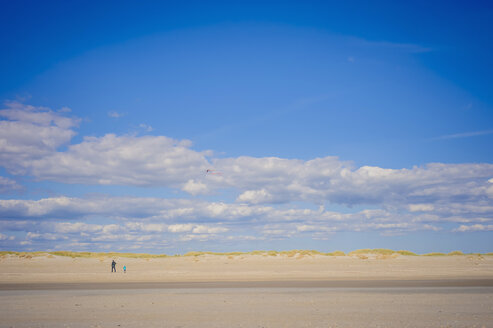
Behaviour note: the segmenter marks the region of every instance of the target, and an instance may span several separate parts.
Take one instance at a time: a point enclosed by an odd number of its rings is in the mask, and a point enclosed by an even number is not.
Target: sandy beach
[[[246,254],[237,256],[225,255],[175,256],[163,258],[126,258],[122,257],[76,258],[49,255],[29,258],[5,255],[0,261],[0,283],[79,283],[86,282],[99,283],[122,282],[193,282],[216,281],[271,281],[344,280],[370,280],[489,279],[493,279],[493,256],[475,255],[447,256],[407,256],[385,257],[369,254],[363,259],[357,256],[282,256],[250,255]],[[113,259],[117,262],[117,273],[111,273],[111,263]],[[124,264],[127,268],[127,273],[122,273]]]
[[[312,256],[214,255],[186,256],[148,259],[116,257],[117,273],[111,273],[111,258],[77,258],[54,256],[43,256],[28,258],[8,255],[2,258],[0,264],[0,327],[398,327],[491,327],[493,320],[493,256],[464,255],[458,256],[409,256],[381,257],[370,255],[365,258],[354,256]],[[124,264],[128,272],[121,272]]]

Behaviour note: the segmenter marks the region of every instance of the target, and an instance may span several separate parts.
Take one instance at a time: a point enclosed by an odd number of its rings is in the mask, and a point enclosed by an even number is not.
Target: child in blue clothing
[[[124,264],[123,268],[125,274],[126,272],[126,266]]]

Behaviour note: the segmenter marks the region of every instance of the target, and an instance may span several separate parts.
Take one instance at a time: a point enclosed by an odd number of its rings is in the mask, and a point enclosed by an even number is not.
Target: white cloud
[[[137,245],[144,242],[149,245],[157,245],[162,246],[168,240],[173,240],[181,242],[188,240],[211,240],[219,238],[216,234],[227,233],[229,229],[219,225],[211,224],[207,225],[191,223],[169,225],[160,223],[130,222],[120,222],[108,224],[96,224],[80,222],[53,222],[45,221],[38,223],[34,223],[25,227],[26,234],[25,241],[25,245],[36,245],[54,241],[61,243],[66,241],[70,241],[70,245],[74,244],[81,247],[96,243],[101,246],[112,244],[116,247],[128,247]],[[2,234],[0,240],[12,240],[15,238]],[[3,227],[8,229],[8,225]]]
[[[478,200],[489,192],[487,181],[493,173],[493,164],[444,164],[436,163],[410,169],[389,169],[365,166],[355,169],[348,163],[339,161],[336,157],[321,158],[308,161],[290,160],[275,158],[253,158],[242,157],[234,159],[215,160],[215,165],[223,171],[222,181],[215,181],[216,185],[235,188],[241,193],[236,200],[254,204],[302,201],[320,204],[327,202],[351,205],[364,204],[389,204],[405,206],[416,203],[422,203],[424,199],[431,202],[450,199]]]
[[[176,224],[168,226],[168,231],[175,233],[190,232],[194,234],[213,234],[227,232],[229,229],[222,227],[214,227],[202,225],[186,224]]]
[[[248,190],[239,195],[237,199],[240,202],[244,202],[252,204],[267,203],[271,203],[274,201],[275,197],[265,189],[262,189],[258,190]]]
[[[207,193],[209,190],[206,184],[201,182],[197,182],[192,179],[189,179],[184,185],[182,189],[192,195],[196,195],[203,194]]]
[[[229,229],[222,227],[210,227],[202,225],[198,225],[193,228],[192,233],[197,234],[213,234],[227,232]]]
[[[102,137],[86,137],[82,143],[70,146],[66,152],[58,152],[30,162],[30,173],[39,178],[72,183],[111,185],[166,186],[179,187],[185,182],[204,173],[208,163],[205,157],[208,152],[197,152],[190,149],[189,141],[178,141],[162,136],[145,136],[141,137],[131,136],[118,136],[109,134]]]
[[[296,227],[297,231],[302,232],[333,232],[337,230],[333,227],[330,227],[313,225],[309,225],[303,224],[305,225],[299,225]]]
[[[145,198],[135,197],[112,197],[102,196],[86,198],[73,198],[61,196],[36,200],[18,200],[14,199],[4,200],[0,199],[0,218],[37,218],[50,219],[87,218],[95,216],[103,216],[115,218],[120,218],[124,217],[131,218],[155,218],[164,220],[178,218],[191,217],[195,217],[201,213],[208,212],[207,207],[210,203],[200,202],[196,203],[192,200],[182,199]]]
[[[409,206],[409,210],[412,212],[421,212],[432,211],[434,210],[434,206],[431,204],[410,204]]]
[[[152,223],[132,222],[128,222],[122,225],[118,224],[108,224],[104,225],[94,224],[89,224],[81,222],[60,222],[54,224],[54,231],[58,233],[66,233],[70,234],[75,233],[82,233],[80,234],[89,233],[114,234],[122,232],[136,232],[157,233],[161,232],[166,231],[167,225],[163,224]]]
[[[118,197],[76,198],[57,197],[37,200],[0,200],[0,218],[51,220],[86,219],[103,217],[113,220],[128,220],[125,229],[147,232],[192,232],[197,226],[191,222],[201,223],[206,221],[224,223],[241,221],[245,223],[258,222],[297,222],[299,226],[319,225],[316,222],[329,222],[345,224],[347,229],[352,230],[349,225],[368,222],[383,223],[414,222],[415,226],[434,222],[448,222],[459,223],[474,222],[479,223],[493,221],[493,206],[472,204],[461,205],[445,203],[432,207],[418,203],[415,207],[390,207],[386,209],[368,209],[348,213],[344,213],[327,210],[322,207],[318,209],[296,208],[247,204],[199,201],[201,200]],[[113,225],[88,224],[82,222],[66,223],[56,223],[56,232],[94,232],[99,231],[116,232],[119,228]],[[183,223],[184,219],[190,222]]]
[[[197,241],[205,241],[217,239],[215,235],[207,234],[186,234],[188,235],[184,235],[179,238],[180,241],[185,242],[196,240]]]
[[[5,168],[14,174],[24,174],[29,173],[31,160],[39,159],[55,152],[58,147],[68,143],[75,134],[72,128],[78,125],[79,121],[78,119],[66,117],[47,108],[30,106],[15,102],[6,103],[6,109],[0,110],[0,116],[8,120],[0,120],[0,161]]]
[[[48,109],[10,103],[0,114],[8,120],[0,121],[4,128],[0,130],[0,158],[2,165],[12,174],[30,174],[39,179],[70,183],[142,186],[164,186],[183,190],[192,195],[206,194],[223,188],[237,194],[237,202],[252,204],[287,203],[299,201],[315,204],[335,203],[349,206],[367,204],[394,206],[411,209],[416,212],[431,211],[441,203],[457,203],[475,205],[486,197],[493,200],[493,187],[488,181],[493,175],[493,164],[448,164],[434,163],[410,169],[391,169],[367,166],[356,168],[349,162],[340,161],[337,157],[325,157],[305,161],[296,159],[246,157],[207,159],[213,154],[209,151],[195,151],[188,140],[176,140],[163,136],[118,136],[111,133],[101,137],[85,137],[81,143],[69,145],[65,151],[59,151],[58,147],[67,143],[75,133],[72,129],[79,120],[65,117]],[[214,167],[221,175],[204,174],[209,167]],[[426,209],[421,204],[428,204]]]
[[[291,233],[290,231],[281,229],[266,229],[262,231],[263,234],[268,235],[286,236],[290,235]]]
[[[168,226],[168,230],[171,232],[175,233],[184,232],[188,232],[192,230],[194,226],[191,224],[174,224],[176,225],[172,225]]]
[[[392,209],[369,209],[345,213],[330,211],[323,208],[316,209],[292,208],[247,204],[210,203],[203,201],[179,200],[166,200],[151,198],[106,197],[98,200],[80,198],[46,199],[38,201],[24,200],[15,200],[16,206],[9,208],[4,212],[0,212],[0,216],[6,217],[4,213],[27,220],[22,223],[6,220],[0,222],[1,232],[24,231],[29,245],[45,245],[51,241],[98,245],[107,247],[109,242],[113,247],[134,246],[144,242],[149,247],[161,247],[166,243],[185,243],[191,241],[214,242],[226,242],[234,240],[257,240],[294,238],[308,235],[313,239],[327,239],[331,234],[342,231],[376,231],[383,235],[397,235],[410,232],[427,230],[436,231],[443,229],[440,225],[444,223],[450,224],[492,222],[492,217],[476,217],[466,218],[441,216],[437,214],[408,212]],[[491,229],[491,225],[476,224],[469,226],[460,225],[455,231],[467,232]],[[110,223],[91,223],[80,221],[85,219],[99,222],[105,221]],[[2,200],[0,204],[15,202],[11,200]],[[142,213],[136,210],[136,206],[146,211]],[[67,216],[76,221],[66,221]],[[139,202],[150,206],[138,206]],[[85,208],[89,213],[80,212]],[[235,236],[248,236],[242,239]],[[5,210],[1,205],[0,210]]]
[[[475,225],[462,225],[458,228],[457,228],[452,231],[459,232],[467,232],[486,231],[493,231],[493,225],[473,224]]]
[[[167,238],[184,241],[229,240],[233,236],[258,239],[289,237],[299,235],[321,238],[338,231],[362,231],[373,230],[383,234],[394,234],[422,230],[440,231],[442,223],[457,225],[454,231],[464,232],[489,230],[493,221],[493,164],[482,163],[460,164],[433,163],[408,169],[393,169],[371,166],[357,167],[336,157],[326,157],[307,160],[266,157],[261,158],[244,156],[228,158],[214,158],[212,151],[195,151],[190,141],[173,139],[163,136],[107,135],[96,137],[84,137],[80,143],[69,144],[80,120],[65,116],[66,110],[55,112],[46,108],[9,102],[0,114],[0,164],[12,175],[32,175],[35,179],[71,183],[152,187],[167,187],[189,193],[188,198],[116,197],[101,195],[83,198],[59,196],[39,199],[0,199],[0,228],[2,232],[26,231],[26,242],[40,243],[55,239],[56,234],[74,237],[74,243],[84,244],[125,241],[134,245],[147,241],[151,243],[165,243]],[[22,189],[15,180],[0,176],[0,193]],[[223,191],[236,201],[208,201],[204,199],[218,199]],[[328,210],[333,204],[346,205],[345,210],[337,211]],[[221,174],[205,174],[211,168]],[[359,210],[351,210],[351,206],[358,206]]]
[[[264,238],[256,236],[248,235],[242,235],[238,236],[234,235],[236,236],[229,236],[225,239],[227,240],[240,241],[249,241],[260,240],[264,240]]]
[[[77,126],[80,120],[78,119],[70,118],[60,115],[45,107],[37,107],[16,102],[8,102],[4,104],[7,108],[0,110],[0,116],[7,118],[10,122],[20,122],[29,123],[35,126],[55,126],[64,129],[68,129]]]

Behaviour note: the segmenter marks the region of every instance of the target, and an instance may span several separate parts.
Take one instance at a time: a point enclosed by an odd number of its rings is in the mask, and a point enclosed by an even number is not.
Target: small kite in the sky
[[[208,169],[206,171],[206,175],[222,175],[222,173],[214,170]]]

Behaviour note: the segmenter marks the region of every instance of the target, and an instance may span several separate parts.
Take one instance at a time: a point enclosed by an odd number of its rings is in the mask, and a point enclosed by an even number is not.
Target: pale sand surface
[[[0,259],[0,283],[22,283],[133,282],[251,281],[340,280],[394,280],[439,279],[476,279],[480,278],[493,279],[493,256],[439,256],[435,257],[413,256],[402,256],[384,259],[372,258],[363,260],[356,257],[343,256],[339,257],[327,256],[306,256],[302,258],[282,256],[245,255],[234,256],[204,255],[200,256],[175,257],[151,259],[116,258],[118,273],[111,273],[111,258],[106,258],[34,257],[30,259],[8,256]],[[122,266],[127,265],[127,273],[123,275]]]
[[[193,289],[151,289],[38,291],[0,291],[0,327],[493,327],[493,287],[473,288],[468,287],[454,288],[439,288],[319,288]]]
[[[7,256],[0,260],[0,327],[493,327],[493,256],[398,257],[385,259],[320,256],[306,256],[302,258],[277,256],[227,256],[207,255],[196,257],[176,257],[153,259],[116,258],[118,272],[111,274],[111,258],[97,259],[58,257],[36,257],[29,259]],[[125,263],[128,272],[124,275],[120,270]]]

